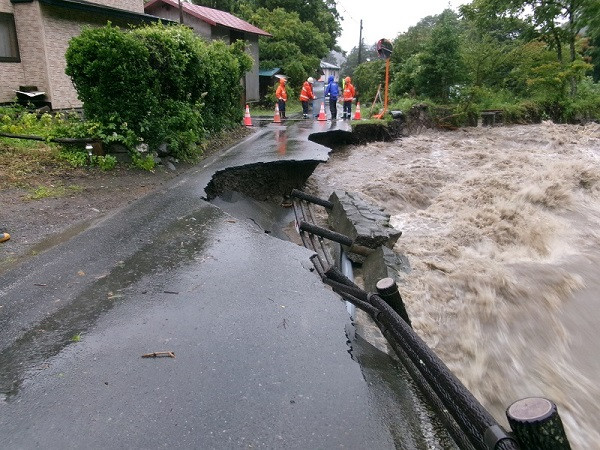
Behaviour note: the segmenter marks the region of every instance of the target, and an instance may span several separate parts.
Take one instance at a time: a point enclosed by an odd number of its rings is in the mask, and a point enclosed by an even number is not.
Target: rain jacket
[[[338,84],[334,81],[334,77],[333,76],[329,76],[328,81],[328,83],[325,90],[324,96],[327,97],[328,95],[333,99],[337,99],[339,96],[339,89]]]
[[[315,98],[311,84],[307,81],[306,80],[303,84],[299,99],[301,100],[299,101],[308,101]]]
[[[281,77],[279,86],[277,88],[276,93],[276,97],[278,100],[282,100],[287,101],[287,93],[285,85],[285,80]]]
[[[350,77],[346,77],[344,81],[345,81],[344,87],[343,94],[344,101],[352,101],[355,96],[355,89],[351,82],[351,81]]]

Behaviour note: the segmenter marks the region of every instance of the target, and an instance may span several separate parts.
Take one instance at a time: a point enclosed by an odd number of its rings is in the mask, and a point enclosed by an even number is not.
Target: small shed
[[[178,22],[182,15],[184,24],[192,28],[198,35],[210,40],[220,39],[229,44],[237,40],[245,40],[247,44],[247,51],[254,61],[253,66],[242,80],[245,92],[245,97],[242,102],[258,100],[259,92],[259,52],[258,41],[259,37],[270,37],[271,34],[227,12],[203,6],[193,4],[186,1],[181,2],[181,12],[178,0],[151,0],[144,5],[144,11],[148,14]]]
[[[274,86],[278,83],[282,75],[280,73],[282,68],[274,68],[270,69],[260,70],[259,73],[260,98],[262,99],[266,96],[273,91]]]

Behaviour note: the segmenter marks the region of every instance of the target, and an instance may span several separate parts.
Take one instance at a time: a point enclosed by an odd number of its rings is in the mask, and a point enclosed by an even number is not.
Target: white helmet
[[[313,77],[310,77],[306,80],[311,84],[313,84],[315,81]]]

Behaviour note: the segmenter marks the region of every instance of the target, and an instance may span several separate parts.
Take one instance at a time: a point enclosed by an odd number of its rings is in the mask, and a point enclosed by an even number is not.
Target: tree
[[[593,78],[595,82],[600,81],[600,2],[589,1],[585,3],[584,7],[581,14],[581,20],[585,27],[585,32],[589,39],[589,44],[590,46],[587,53],[593,66]]]
[[[449,101],[451,87],[455,85],[464,79],[463,65],[460,56],[460,43],[458,27],[458,19],[455,13],[448,9],[443,12],[431,33],[431,39],[422,53],[421,62],[422,67],[417,76],[416,85],[419,92],[437,100]]]
[[[288,74],[292,86],[300,85],[306,77],[316,75],[319,68],[320,60],[328,54],[328,48],[323,36],[312,22],[303,22],[298,14],[294,12],[288,12],[280,8],[270,11],[264,8],[259,8],[249,18],[250,22],[272,34],[271,38],[259,38],[260,64],[262,68],[281,67]],[[299,70],[300,66],[304,70]]]
[[[580,56],[577,51],[577,41],[579,33],[586,24],[587,11],[596,11],[598,0],[475,0],[471,6],[463,9],[470,12],[482,22],[489,22],[495,16],[506,17],[516,20],[520,18],[525,18],[556,53],[557,61],[561,64],[573,64]],[[576,78],[571,79],[571,95],[575,95],[576,87]],[[568,49],[568,57],[565,58],[564,52],[565,44]]]
[[[558,19],[561,15],[561,0],[474,0],[471,4],[462,7],[461,11],[465,17],[477,25],[479,29],[488,32],[493,31],[497,38],[514,38],[513,34],[514,24],[523,19],[552,47],[556,50],[558,60],[562,61],[564,37],[564,30],[559,25]]]
[[[391,58],[392,65],[397,67],[412,56],[423,51],[430,40],[433,29],[439,20],[439,15],[437,16],[428,16],[422,19],[415,25],[411,27],[404,33],[399,34],[393,42],[393,52]]]
[[[378,86],[382,83],[382,89],[385,81],[385,61],[381,59],[376,59],[369,62],[365,62],[359,65],[354,71],[353,82],[357,91],[357,95],[363,102],[372,101],[376,94]]]
[[[346,58],[345,62],[341,65],[340,72],[341,76],[348,76],[352,77],[356,68],[357,68],[359,64],[358,57],[358,47],[354,47],[349,53]],[[363,44],[360,63],[366,62],[377,59],[378,57],[375,45],[370,46],[366,46]]]
[[[235,13],[239,5],[240,1],[234,0],[191,0],[190,3],[215,9],[232,13]]]
[[[409,93],[414,96],[416,88],[416,80],[418,75],[421,70],[422,58],[422,53],[431,39],[431,33],[440,16],[427,16],[411,27],[404,33],[400,33],[393,42],[393,52],[391,56],[391,82],[390,91],[394,94],[400,96]]]
[[[264,8],[271,11],[281,8],[290,13],[297,13],[302,23],[311,22],[322,35],[327,49],[330,50],[334,48],[338,37],[341,35],[340,17],[336,8],[336,4],[335,0],[305,0],[301,1],[295,0],[245,0],[254,9]]]

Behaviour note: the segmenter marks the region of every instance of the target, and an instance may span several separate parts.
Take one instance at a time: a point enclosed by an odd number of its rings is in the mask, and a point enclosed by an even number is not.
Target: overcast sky
[[[337,42],[343,50],[349,51],[354,47],[358,46],[360,25],[360,20],[363,19],[363,42],[367,45],[371,45],[382,38],[393,40],[398,33],[406,31],[409,27],[414,25],[421,19],[427,16],[439,14],[448,7],[456,11],[459,5],[470,3],[471,0],[336,0],[338,11],[343,18],[342,25],[342,34]]]

